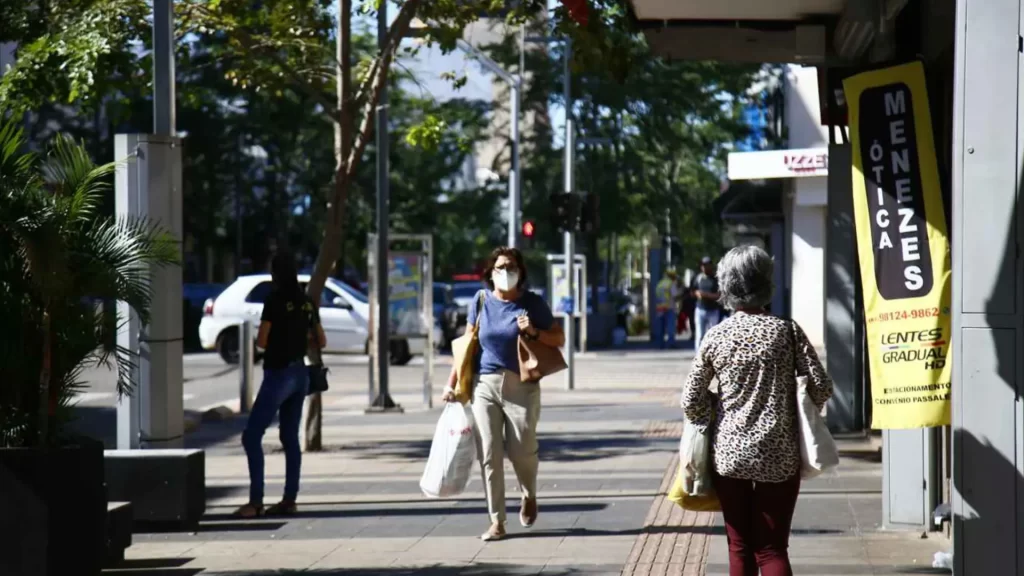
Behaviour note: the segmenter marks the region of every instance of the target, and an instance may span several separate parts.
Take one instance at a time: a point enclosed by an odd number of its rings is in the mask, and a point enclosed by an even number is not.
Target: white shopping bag
[[[437,424],[426,467],[420,482],[420,488],[425,496],[433,498],[449,497],[463,493],[470,479],[472,467],[476,456],[476,441],[474,431],[474,420],[470,406],[454,403],[447,403]]]
[[[711,441],[707,433],[700,433],[694,425],[688,421],[684,422],[683,432],[680,444],[680,464],[679,473],[681,477],[682,489],[687,495],[695,497],[704,497],[713,493],[711,476],[710,445]]]
[[[805,479],[815,478],[823,473],[834,471],[840,462],[837,447],[821,413],[808,394],[806,387],[806,379],[802,377],[797,377],[797,408],[800,431],[801,477]]]

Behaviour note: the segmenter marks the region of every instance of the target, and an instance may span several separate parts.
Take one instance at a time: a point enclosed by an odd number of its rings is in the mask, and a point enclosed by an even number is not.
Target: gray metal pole
[[[569,298],[573,304],[571,309],[565,314],[565,335],[566,339],[565,356],[567,367],[565,374],[567,389],[572,390],[574,386],[575,319],[576,295],[574,272],[575,252],[573,224],[564,234],[564,260],[566,268],[566,279]],[[572,116],[571,72],[570,68],[571,48],[571,38],[566,38],[563,56],[563,90],[565,109],[565,140],[564,181],[565,193],[571,194],[575,193],[574,172],[575,140]]]
[[[382,89],[376,118],[377,170],[377,192],[376,203],[377,219],[375,284],[377,308],[376,337],[376,358],[378,369],[378,395],[371,405],[372,410],[392,410],[396,406],[389,394],[389,327],[388,306],[389,188],[389,142],[388,119],[388,93],[386,82]],[[378,46],[381,51],[385,50],[388,30],[387,9],[387,2],[382,2],[378,11]]]
[[[250,320],[244,319],[240,327],[239,351],[240,371],[240,405],[239,412],[246,415],[251,411],[253,400],[254,345],[252,330],[253,326]]]
[[[567,366],[566,375],[566,387],[570,390],[574,389],[574,372],[575,334],[575,311],[579,305],[575,279],[575,246],[574,231],[571,229],[564,232],[564,259],[566,270],[567,291],[572,304],[565,316],[565,330],[566,343],[565,354]],[[566,145],[565,160],[566,164],[565,183],[565,194],[574,194],[573,161],[573,152],[574,142],[572,120],[566,120]]]
[[[511,167],[509,172],[508,229],[508,246],[513,247],[518,247],[520,200],[520,184],[521,178],[520,167],[519,144],[520,130],[519,121],[520,95],[519,84],[520,76],[511,86],[510,119],[511,141]]]
[[[427,408],[433,408],[433,393],[432,384],[434,368],[435,343],[433,335],[433,328],[435,320],[433,314],[434,307],[433,296],[434,291],[433,270],[433,236],[427,236],[422,240],[422,244],[425,261],[423,268],[424,298],[427,336],[427,345],[425,351],[425,358],[423,391],[424,403]]]
[[[666,259],[665,266],[667,271],[672,265],[672,247],[671,228],[670,209],[665,209],[665,233],[667,242],[666,243]]]
[[[173,47],[174,43],[173,25],[174,27],[173,0],[153,0],[154,23],[153,40],[154,99],[154,133],[158,135],[173,136],[175,131],[175,71]]]
[[[523,178],[520,151],[520,135],[521,131],[520,122],[522,92],[524,88],[525,62],[525,23],[520,26],[519,43],[519,66],[518,73],[512,88],[513,109],[512,116],[512,129],[514,133],[513,142],[513,150],[515,174],[514,190],[515,198],[515,205],[511,212],[514,216],[514,226],[511,226],[516,242],[511,246],[518,246],[518,241],[521,231],[522,189],[522,182]]]

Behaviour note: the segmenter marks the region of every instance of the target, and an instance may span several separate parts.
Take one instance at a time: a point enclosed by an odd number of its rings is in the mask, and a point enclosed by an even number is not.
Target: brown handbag
[[[559,348],[546,345],[537,340],[529,340],[520,335],[518,343],[518,352],[521,382],[536,382],[546,377],[566,369],[567,365]]]

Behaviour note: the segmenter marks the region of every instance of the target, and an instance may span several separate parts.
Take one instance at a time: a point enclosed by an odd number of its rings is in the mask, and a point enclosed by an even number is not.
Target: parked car
[[[436,340],[438,344],[438,348],[442,350],[447,349],[457,336],[459,312],[459,307],[455,302],[451,285],[443,283],[434,283],[433,310],[435,322],[441,329],[441,338]]]
[[[466,324],[469,305],[483,287],[482,281],[457,282],[451,285],[452,296],[457,309],[456,329],[460,328]]]
[[[435,283],[433,298],[433,342],[436,350],[446,350],[455,336],[454,332],[456,327],[454,323],[457,319],[456,308],[451,299],[447,284]],[[364,281],[360,285],[364,293],[369,294],[369,283]]]
[[[225,362],[233,364],[238,362],[239,325],[245,318],[258,325],[264,302],[271,290],[271,277],[268,273],[240,277],[215,298],[207,300],[204,307],[204,315],[199,326],[199,334],[202,347],[207,350],[216,350]],[[369,304],[365,294],[345,283],[332,278],[327,281],[319,303],[321,320],[328,341],[324,353],[365,353],[368,349],[368,330]],[[426,339],[409,339],[394,336],[390,341],[390,358],[393,365],[406,365],[414,355],[423,353]],[[299,281],[304,290],[309,280],[309,275],[299,275]]]

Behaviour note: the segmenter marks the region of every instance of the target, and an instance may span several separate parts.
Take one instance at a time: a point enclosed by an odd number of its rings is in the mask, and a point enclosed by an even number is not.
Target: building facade
[[[815,0],[780,2],[721,2],[630,0],[632,14],[656,53],[671,58],[812,65],[819,69],[826,94],[828,163],[824,200],[824,225],[811,224],[821,209],[821,191],[812,184],[795,187],[796,204],[771,199],[772,185],[736,185],[753,191],[745,194],[730,193],[726,214],[755,213],[769,223],[778,211],[809,218],[802,224],[791,222],[796,253],[824,237],[823,274],[808,266],[811,279],[823,277],[825,339],[829,370],[836,379],[836,396],[830,406],[840,409],[838,418],[855,427],[869,427],[872,403],[863,368],[864,350],[881,343],[865,341],[852,209],[853,154],[846,135],[842,80],[852,73],[914,61],[923,63],[939,179],[946,202],[952,266],[951,317],[951,426],[883,430],[883,509],[879,523],[888,528],[933,531],[950,520],[956,576],[1024,575],[1024,289],[1024,261],[1021,257],[1019,232],[1024,225],[1020,196],[1024,156],[1021,97],[1024,41],[1022,0]],[[933,513],[939,503],[949,503],[949,513]]]

